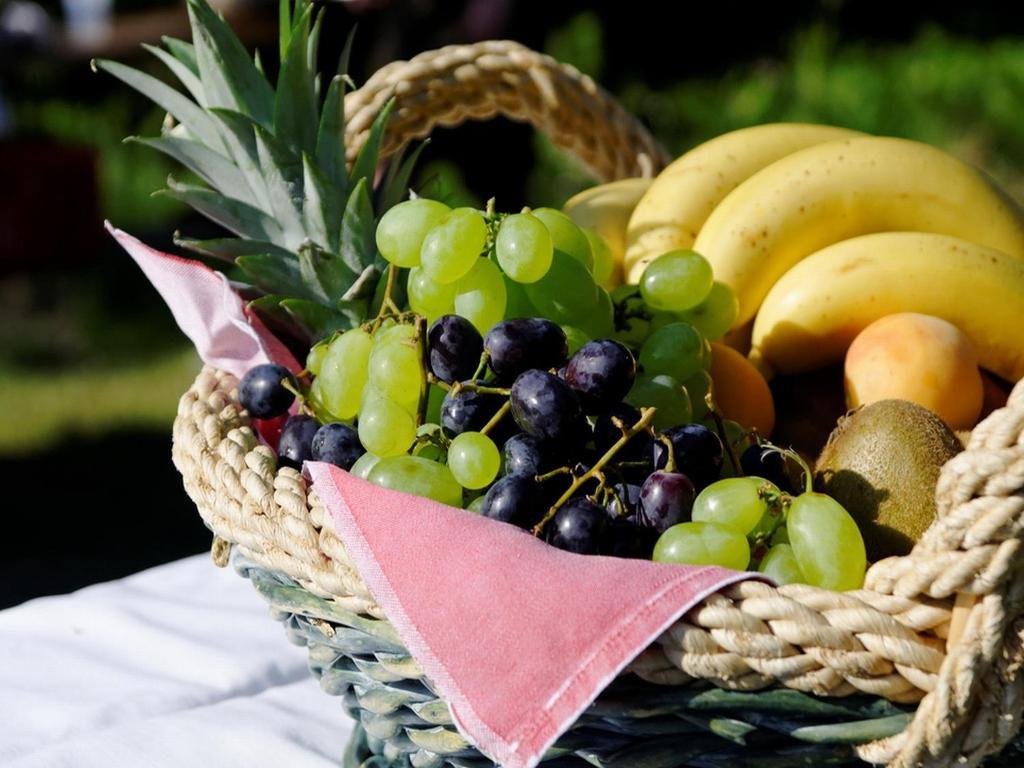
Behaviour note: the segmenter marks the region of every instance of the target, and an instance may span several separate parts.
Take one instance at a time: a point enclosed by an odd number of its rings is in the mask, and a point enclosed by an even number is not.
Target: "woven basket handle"
[[[450,46],[417,55],[409,61],[396,61],[378,70],[361,88],[348,94],[345,101],[348,160],[350,164],[366,139],[372,122],[388,99],[394,95],[396,104],[383,141],[382,156],[394,153],[411,140],[426,137],[437,126],[454,127],[468,120],[487,120],[499,116],[530,123],[602,181],[654,176],[670,159],[643,125],[589,78],[573,68],[512,41],[487,41],[473,44]]]

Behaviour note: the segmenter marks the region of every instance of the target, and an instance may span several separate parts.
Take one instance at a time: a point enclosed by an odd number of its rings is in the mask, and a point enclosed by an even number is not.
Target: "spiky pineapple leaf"
[[[182,237],[177,231],[172,239],[176,245],[208,258],[217,259],[234,264],[237,257],[266,254],[272,255],[276,258],[295,262],[296,258],[293,253],[270,242],[238,238],[223,238],[200,240]]]
[[[306,242],[298,250],[298,267],[303,280],[309,286],[314,298],[327,306],[331,306],[334,301],[333,297],[341,296],[352,283],[356,276],[338,257],[319,248],[311,242]]]
[[[303,216],[308,234],[314,241],[332,252],[337,252],[339,248],[340,228],[344,207],[343,200],[337,189],[323,174],[309,155],[303,153],[304,187]]]
[[[239,200],[254,206],[258,204],[251,192],[245,177],[229,159],[198,142],[190,139],[168,135],[158,138],[130,137],[126,140],[153,148],[173,158],[216,189],[230,189],[237,192]]]
[[[100,59],[93,62],[94,67],[107,72],[153,101],[178,120],[192,137],[213,148],[223,148],[216,125],[210,115],[181,93],[154,77],[114,61]]]
[[[276,222],[262,211],[234,198],[231,198],[213,190],[177,182],[172,179],[168,179],[168,189],[155,193],[170,197],[188,205],[203,215],[241,237],[259,240],[268,240],[280,246],[284,238],[280,228]]]
[[[375,179],[375,174],[379,159],[379,155],[383,132],[395,103],[392,97],[385,104],[377,115],[370,129],[367,137],[356,158],[349,177],[350,184],[354,184],[361,179],[365,179],[372,185]]]
[[[310,28],[313,9],[309,6],[294,24],[287,52],[283,59],[278,79],[274,110],[274,132],[277,139],[298,154],[302,152],[314,152],[316,143],[317,117],[316,95],[314,88],[314,74],[309,65],[308,51],[311,41]]]
[[[346,89],[346,79],[342,76],[336,76],[330,83],[322,109],[318,129],[316,155],[320,168],[331,182],[341,188],[342,198],[348,194],[348,178],[345,171],[345,118],[344,97]]]
[[[299,263],[293,258],[284,259],[272,253],[239,256],[235,261],[255,286],[265,291],[279,292],[291,296],[310,299],[317,298],[305,282]]]
[[[187,4],[198,66],[208,102],[211,106],[224,107],[246,114],[268,129],[272,126],[274,95],[273,88],[256,67],[242,43],[221,16],[212,9],[206,0],[187,0]]]
[[[255,132],[257,153],[270,203],[270,210],[284,235],[280,244],[294,251],[306,238],[302,220],[303,176],[301,162],[287,148],[283,146],[269,133],[257,126]]]
[[[306,332],[313,342],[325,337],[337,330],[345,330],[351,327],[351,321],[341,312],[314,301],[288,298],[280,301],[280,304],[285,310]]]
[[[143,48],[161,60],[171,71],[191,95],[198,105],[202,107],[206,106],[202,85],[198,77],[190,68],[164,49],[148,44],[143,44]]]
[[[367,267],[374,263],[376,254],[375,233],[376,225],[366,179],[362,177],[352,191],[347,202],[340,230],[339,253],[342,260],[354,273],[359,274]]]
[[[279,17],[278,21],[279,31],[279,57],[282,62],[285,58],[290,44],[292,26],[291,17],[291,4],[290,0],[279,0],[278,7]]]
[[[336,71],[336,75],[348,77],[351,55],[358,24],[354,24],[350,30],[340,55],[338,65]]]
[[[307,339],[308,331],[280,304],[286,297],[281,295],[271,294],[253,299],[248,302],[247,308],[257,314],[271,332],[279,338]]]
[[[161,39],[168,50],[176,59],[184,65],[197,77],[199,77],[199,69],[194,46],[189,42],[168,36],[162,36]]]
[[[415,146],[409,154],[403,158],[399,155],[394,156],[389,162],[388,173],[381,187],[378,202],[378,210],[386,211],[398,203],[406,199],[408,195],[410,181],[414,167],[429,140],[424,140]]]
[[[260,166],[255,137],[256,123],[250,118],[240,113],[228,109],[213,108],[209,111],[216,119],[224,142],[230,155],[245,178],[248,187],[262,210],[269,210],[271,206],[263,172]]]

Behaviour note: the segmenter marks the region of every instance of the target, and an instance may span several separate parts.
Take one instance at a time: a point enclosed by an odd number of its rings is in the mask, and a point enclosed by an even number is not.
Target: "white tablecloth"
[[[339,765],[352,725],[336,698],[322,693],[306,668],[306,649],[291,645],[250,583],[231,570],[214,568],[208,556],[196,556],[68,595],[43,598],[0,612],[0,765],[16,768],[98,768],[186,766],[319,768]]]

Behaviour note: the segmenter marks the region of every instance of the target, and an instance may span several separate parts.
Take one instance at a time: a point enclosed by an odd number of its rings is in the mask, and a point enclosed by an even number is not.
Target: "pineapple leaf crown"
[[[280,67],[276,88],[267,79],[257,53],[253,59],[225,20],[204,0],[187,0],[193,42],[163,37],[165,48],[146,46],[180,82],[183,92],[142,71],[106,59],[92,63],[144,95],[170,114],[159,138],[130,138],[171,156],[203,182],[197,185],[170,178],[161,193],[181,201],[237,236],[212,240],[195,240],[176,236],[175,243],[203,256],[236,264],[247,282],[243,292],[256,312],[276,331],[307,342],[365,321],[381,288],[385,265],[376,251],[374,235],[378,214],[403,198],[421,145],[404,160],[394,159],[377,191],[372,190],[384,130],[393,103],[381,109],[349,172],[346,168],[344,96],[351,82],[346,73],[352,38],[346,44],[336,73],[323,94],[316,66],[323,14],[308,0],[280,0]]]

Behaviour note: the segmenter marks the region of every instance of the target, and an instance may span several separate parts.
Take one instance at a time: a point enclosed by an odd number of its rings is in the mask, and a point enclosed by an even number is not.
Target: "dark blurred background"
[[[161,65],[139,47],[164,35],[189,36],[182,0],[0,0],[0,474],[4,487],[0,533],[0,607],[108,579],[208,548],[210,537],[188,500],[170,461],[170,425],[177,400],[199,365],[156,293],[101,229],[104,217],[156,247],[172,250],[171,233],[209,235],[213,228],[167,198],[151,197],[174,167],[166,158],[121,138],[156,134],[164,115],[120,83],[89,71],[90,57],[117,58],[166,78]],[[513,38],[576,65],[614,92],[675,154],[726,130],[777,119],[822,122],[931,142],[985,168],[1021,199],[1024,193],[1024,8],[1015,4],[822,1],[769,3],[559,2],[503,0],[348,0],[328,3],[321,63],[330,68],[352,26],[358,23],[351,72],[357,83],[382,64],[445,44],[492,38]],[[504,123],[469,126],[436,135],[420,161],[418,181],[442,184],[452,196],[479,201],[495,195],[503,208],[560,203],[589,181],[525,126]],[[276,53],[276,2],[220,0],[217,5],[272,72]]]

